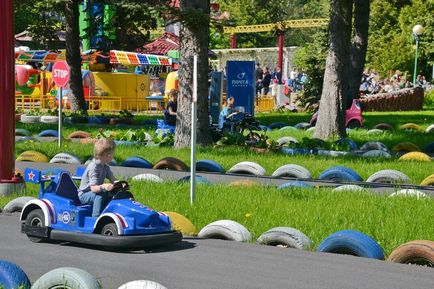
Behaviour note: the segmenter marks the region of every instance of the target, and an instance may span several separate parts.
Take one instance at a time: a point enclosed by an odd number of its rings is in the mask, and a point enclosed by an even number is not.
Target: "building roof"
[[[167,53],[171,50],[175,50],[179,49],[179,37],[172,33],[166,31],[162,36],[156,39],[152,42],[144,45],[143,46],[136,49],[136,52],[144,53],[148,54],[167,55]]]

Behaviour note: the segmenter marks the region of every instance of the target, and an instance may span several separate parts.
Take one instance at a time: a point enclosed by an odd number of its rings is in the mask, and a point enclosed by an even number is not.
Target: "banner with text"
[[[255,61],[227,61],[226,71],[227,75],[226,86],[226,97],[234,97],[235,101],[235,107],[243,107],[245,112],[254,115],[254,100],[256,83],[255,82]]]

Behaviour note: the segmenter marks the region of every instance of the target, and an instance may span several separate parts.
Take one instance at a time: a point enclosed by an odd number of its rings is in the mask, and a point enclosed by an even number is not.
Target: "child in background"
[[[113,184],[116,180],[108,164],[113,158],[115,151],[115,144],[113,140],[102,138],[94,144],[94,158],[88,165],[83,174],[78,195],[82,204],[93,204],[92,217],[98,217],[104,209],[110,199],[109,193],[113,188]],[[105,179],[109,179],[110,183],[105,183]]]

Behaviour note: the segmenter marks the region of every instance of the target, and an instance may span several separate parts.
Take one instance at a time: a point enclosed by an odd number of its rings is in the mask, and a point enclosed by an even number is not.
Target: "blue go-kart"
[[[27,235],[32,242],[57,241],[63,241],[93,245],[112,250],[140,250],[152,247],[165,246],[179,241],[183,238],[181,233],[172,229],[171,221],[168,216],[161,212],[156,211],[136,201],[128,190],[128,183],[123,181],[114,184],[113,197],[103,211],[99,217],[92,217],[92,205],[81,205],[78,196],[78,189],[69,172],[62,171],[52,176],[43,176],[39,170],[27,168],[24,173],[24,181],[40,184],[39,198],[29,201],[23,208],[21,215],[21,231]],[[44,185],[49,182],[48,186]]]

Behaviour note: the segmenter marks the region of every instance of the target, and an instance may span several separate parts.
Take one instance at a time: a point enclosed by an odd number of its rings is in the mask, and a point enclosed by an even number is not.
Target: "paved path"
[[[182,242],[163,251],[148,252],[114,253],[66,244],[31,243],[25,235],[19,232],[19,214],[13,214],[0,214],[0,258],[9,260],[21,266],[33,282],[43,274],[55,268],[67,266],[82,268],[98,278],[106,289],[115,289],[126,282],[143,279],[151,280],[161,283],[169,289],[279,289],[283,288],[298,289],[434,289],[433,268],[405,265],[349,256],[301,251],[297,250],[218,240],[204,240],[193,238],[185,238]]]

